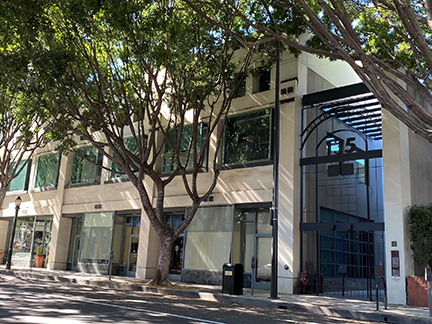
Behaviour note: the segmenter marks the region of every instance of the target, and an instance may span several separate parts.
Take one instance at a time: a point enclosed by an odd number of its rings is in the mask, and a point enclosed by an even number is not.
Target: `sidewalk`
[[[399,305],[389,305],[388,310],[384,310],[384,304],[380,301],[380,310],[376,312],[376,302],[311,295],[298,295],[278,294],[279,299],[269,299],[269,291],[254,289],[254,296],[250,296],[250,289],[244,289],[243,295],[231,295],[221,294],[221,286],[197,285],[175,282],[174,288],[164,288],[145,286],[146,280],[131,277],[113,276],[111,282],[106,275],[87,274],[69,271],[39,269],[17,268],[7,271],[4,266],[0,266],[0,276],[6,274],[25,279],[29,278],[34,279],[73,283],[87,286],[91,285],[127,291],[140,291],[158,293],[165,295],[175,295],[188,298],[195,298],[210,301],[234,303],[242,304],[251,306],[283,309],[360,320],[393,323],[402,323],[406,324],[415,323],[432,323],[428,308]]]

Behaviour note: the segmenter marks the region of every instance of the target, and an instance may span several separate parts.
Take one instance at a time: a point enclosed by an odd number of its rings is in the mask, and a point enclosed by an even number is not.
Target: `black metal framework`
[[[302,274],[309,286],[305,291],[371,299],[376,275],[382,275],[385,262],[384,257],[384,226],[382,172],[382,138],[381,107],[376,99],[363,84],[349,86],[307,95],[303,99],[301,145],[301,202],[300,231],[301,245],[300,249]]]

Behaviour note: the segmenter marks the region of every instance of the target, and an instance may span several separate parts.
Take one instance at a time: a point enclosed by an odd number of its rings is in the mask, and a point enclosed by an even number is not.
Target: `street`
[[[3,323],[60,324],[97,323],[154,323],[199,324],[203,323],[216,324],[315,323],[370,323],[368,322],[329,317],[303,313],[298,313],[285,310],[251,307],[235,304],[208,302],[192,299],[138,292],[128,292],[49,281],[40,281],[32,279],[24,280],[11,276],[3,275],[0,278],[0,322]]]

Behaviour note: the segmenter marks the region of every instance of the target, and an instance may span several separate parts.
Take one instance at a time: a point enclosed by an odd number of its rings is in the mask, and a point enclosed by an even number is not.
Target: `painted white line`
[[[216,324],[228,324],[226,323],[220,322],[202,319],[174,314],[168,313],[149,310],[138,308],[123,306],[114,304],[110,304],[99,302],[88,300],[79,299],[82,302],[90,303],[103,306],[114,307],[129,310],[148,313],[154,314],[179,318],[184,319],[197,321],[205,323]]]

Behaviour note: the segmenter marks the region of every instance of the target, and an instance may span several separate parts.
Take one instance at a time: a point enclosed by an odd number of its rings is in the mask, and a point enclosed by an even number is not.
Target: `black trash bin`
[[[222,293],[233,295],[243,295],[243,265],[239,263],[236,264],[226,263],[223,265],[222,282]]]

